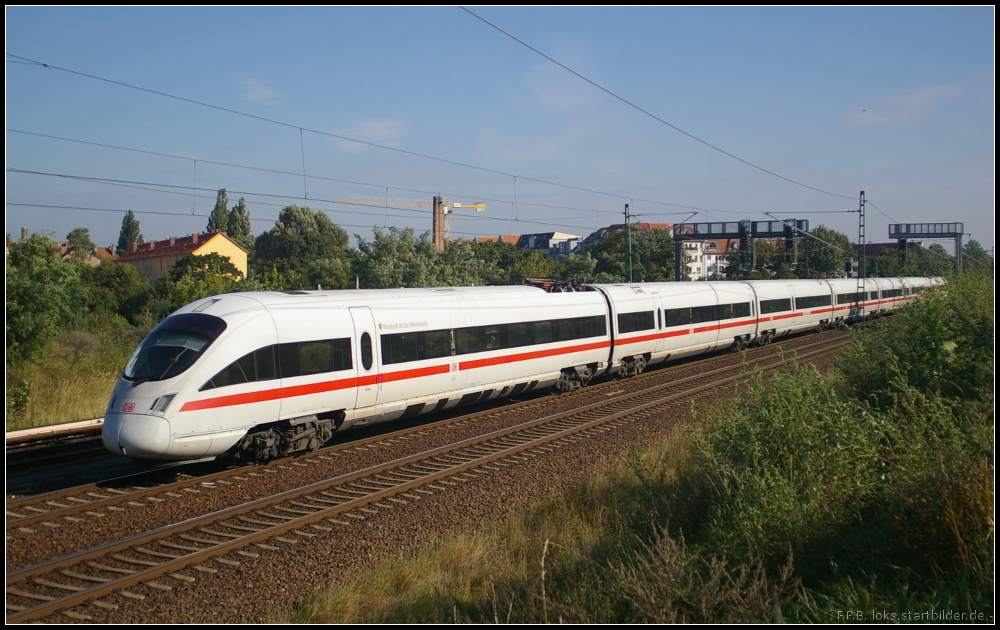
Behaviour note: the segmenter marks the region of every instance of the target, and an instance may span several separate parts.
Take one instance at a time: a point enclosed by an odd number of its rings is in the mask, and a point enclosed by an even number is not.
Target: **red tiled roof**
[[[641,230],[647,230],[658,229],[671,230],[674,226],[664,223],[650,223],[646,222],[644,223],[632,223],[631,225],[640,229]],[[608,232],[617,231],[625,228],[625,224],[613,224],[604,229]]]
[[[476,237],[474,241],[478,243],[491,242],[503,242],[516,245],[519,239],[519,235],[500,235],[496,237]]]
[[[711,244],[706,250],[724,252],[729,251],[734,243],[738,244],[740,239],[705,239],[705,241]]]
[[[118,261],[126,261],[152,257],[169,256],[180,256],[190,254],[202,246],[217,233],[226,236],[225,232],[195,234],[183,237],[172,237],[168,239],[157,241],[152,241],[138,245],[133,245],[133,249],[122,254],[118,257]]]

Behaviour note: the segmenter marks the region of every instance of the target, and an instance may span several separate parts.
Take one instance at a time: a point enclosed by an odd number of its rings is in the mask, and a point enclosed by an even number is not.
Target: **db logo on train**
[[[125,403],[122,408],[122,412],[125,413],[134,411],[135,405],[134,403]]]

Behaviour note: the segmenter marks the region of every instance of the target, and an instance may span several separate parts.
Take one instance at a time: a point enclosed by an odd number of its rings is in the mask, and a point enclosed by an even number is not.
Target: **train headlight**
[[[172,393],[160,397],[155,400],[154,401],[150,408],[150,412],[157,414],[164,414],[166,410],[176,395],[176,393]]]

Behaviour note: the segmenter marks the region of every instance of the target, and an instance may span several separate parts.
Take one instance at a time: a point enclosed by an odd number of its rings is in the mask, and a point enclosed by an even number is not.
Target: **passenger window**
[[[508,335],[509,347],[514,348],[530,345],[528,338],[528,323],[516,323],[514,324],[510,324],[507,329]]]
[[[282,378],[289,378],[301,375],[300,355],[298,343],[287,343],[277,345],[278,362],[280,369],[280,374]]]
[[[332,344],[330,340],[324,341],[306,342],[300,343],[300,374],[306,375],[333,371],[332,350]]]
[[[373,364],[373,350],[371,337],[368,332],[364,332],[361,337],[360,343],[362,364],[366,371],[370,370]]]
[[[482,351],[483,344],[480,339],[481,327],[472,327],[457,329],[457,350],[458,354],[469,354]]]
[[[551,343],[553,340],[552,334],[551,321],[539,321],[534,323],[534,344],[540,344]]]
[[[426,333],[426,358],[439,358],[451,355],[451,336],[449,330],[440,330],[436,331],[431,331]]]
[[[500,348],[499,337],[499,326],[494,325],[485,327],[485,350],[494,350]]]

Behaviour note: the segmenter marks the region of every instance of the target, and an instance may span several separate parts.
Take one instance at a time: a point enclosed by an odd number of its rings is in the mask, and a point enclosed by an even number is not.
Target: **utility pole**
[[[961,275],[963,270],[963,260],[962,239],[963,235],[960,231],[956,236],[955,244],[956,258],[956,262],[958,275]]]
[[[628,281],[633,283],[632,262],[632,249],[631,238],[630,215],[630,205],[625,203],[625,225],[627,233],[628,251]]]
[[[441,196],[434,196],[432,204],[432,242],[437,249],[443,251],[444,249],[443,226],[443,200]]]
[[[861,270],[862,268],[861,278],[866,278],[866,265],[865,230],[865,192],[860,190],[859,211],[859,241],[861,245],[862,259]]]
[[[860,190],[859,207],[859,238],[861,257],[861,272],[858,277],[857,286],[857,293],[856,297],[860,299],[859,307],[863,318],[864,314],[864,304],[868,299],[865,282],[866,274],[866,262],[865,225],[865,192]]]

